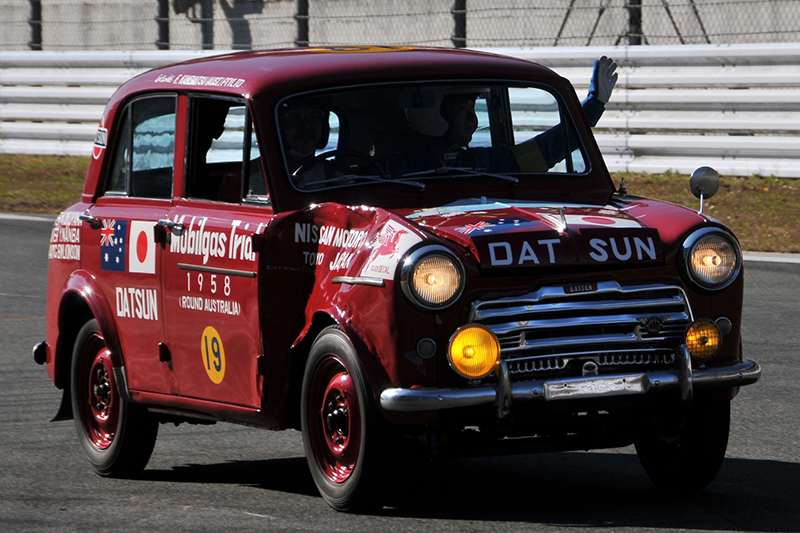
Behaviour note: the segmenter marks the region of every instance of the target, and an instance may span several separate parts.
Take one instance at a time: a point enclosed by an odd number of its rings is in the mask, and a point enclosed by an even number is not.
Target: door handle
[[[83,213],[79,215],[79,219],[84,222],[88,223],[92,229],[97,229],[101,227],[102,223],[101,219],[87,213]]]
[[[182,236],[186,232],[186,227],[181,223],[173,221],[166,219],[160,219],[158,222],[159,225],[167,229],[174,235],[178,237]]]

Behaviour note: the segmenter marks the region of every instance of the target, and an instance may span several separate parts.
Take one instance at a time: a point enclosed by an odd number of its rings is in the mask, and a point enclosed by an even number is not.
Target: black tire
[[[302,389],[301,408],[301,423],[305,452],[312,476],[321,495],[333,509],[346,512],[368,512],[381,509],[385,496],[381,486],[387,473],[383,467],[385,463],[381,456],[386,451],[383,444],[385,432],[363,370],[360,365],[354,348],[342,330],[334,326],[324,329],[312,345],[305,369]]]
[[[726,453],[730,422],[730,401],[713,401],[706,399],[695,399],[684,415],[676,416],[661,424],[654,424],[643,431],[635,443],[636,452],[643,467],[651,481],[661,489],[685,492],[703,490],[714,480],[719,471]]]
[[[143,407],[123,401],[117,388],[109,352],[97,322],[93,319],[87,322],[78,333],[73,352],[71,368],[71,394],[72,408],[79,441],[88,459],[98,474],[111,477],[131,477],[141,472],[147,464],[155,444],[159,422]]]

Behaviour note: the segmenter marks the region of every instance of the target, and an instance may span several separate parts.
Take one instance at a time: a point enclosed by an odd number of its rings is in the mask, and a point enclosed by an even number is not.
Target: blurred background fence
[[[800,1],[796,0],[0,0],[0,50],[143,50],[258,49],[315,45],[404,44],[467,47],[525,47],[770,43],[800,41]]]
[[[706,163],[729,175],[758,174],[800,178],[800,0],[0,0],[0,153],[50,153],[72,155],[89,154],[103,106],[118,85],[139,72],[166,63],[229,50],[373,44],[407,44],[488,49],[540,62],[573,81],[581,96],[585,93],[593,59],[604,53],[618,59],[621,80],[595,133],[610,170],[661,172],[670,169],[686,172]]]
[[[688,174],[700,165],[709,165],[726,175],[773,175],[800,179],[800,43],[756,43],[752,44],[505,48],[488,49],[546,65],[571,81],[581,97],[586,94],[594,60],[602,53],[615,58],[619,65],[619,82],[594,133],[610,171],[663,172],[669,169]],[[118,85],[137,73],[168,63],[216,54],[222,51],[142,51],[0,51],[0,153],[90,155],[104,105]]]

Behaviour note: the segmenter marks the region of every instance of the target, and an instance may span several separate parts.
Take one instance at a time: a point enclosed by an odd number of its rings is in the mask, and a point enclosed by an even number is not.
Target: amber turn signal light
[[[448,357],[451,367],[460,375],[469,379],[480,379],[490,374],[498,363],[500,355],[500,347],[499,342],[493,332],[484,326],[478,325],[471,325],[460,328],[451,338],[448,350]]]
[[[693,323],[688,329],[686,335],[685,342],[691,356],[701,362],[705,362],[711,359],[717,355],[721,347],[722,337],[718,326],[713,322],[709,320],[700,320]]]

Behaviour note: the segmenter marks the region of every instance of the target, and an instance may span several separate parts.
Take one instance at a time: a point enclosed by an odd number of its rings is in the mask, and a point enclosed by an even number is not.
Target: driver
[[[330,130],[329,121],[330,111],[321,106],[317,105],[313,102],[300,102],[281,105],[278,112],[279,125],[285,145],[285,158],[295,184],[300,187],[305,188],[321,185],[324,181],[335,177],[335,170],[329,165],[325,165],[321,162],[311,164],[317,149],[323,149],[327,144]]]
[[[510,148],[504,145],[469,149],[469,144],[478,125],[475,104],[478,94],[463,94],[440,95],[432,108],[409,109],[407,116],[412,129],[424,135],[425,145],[401,158],[394,158],[387,162],[392,175],[396,176],[411,172],[447,167],[479,168],[489,172],[545,172],[565,157],[563,124],[559,124],[535,137]],[[595,61],[588,96],[581,104],[591,127],[596,125],[602,115],[617,80],[616,63],[610,58],[603,56]]]

